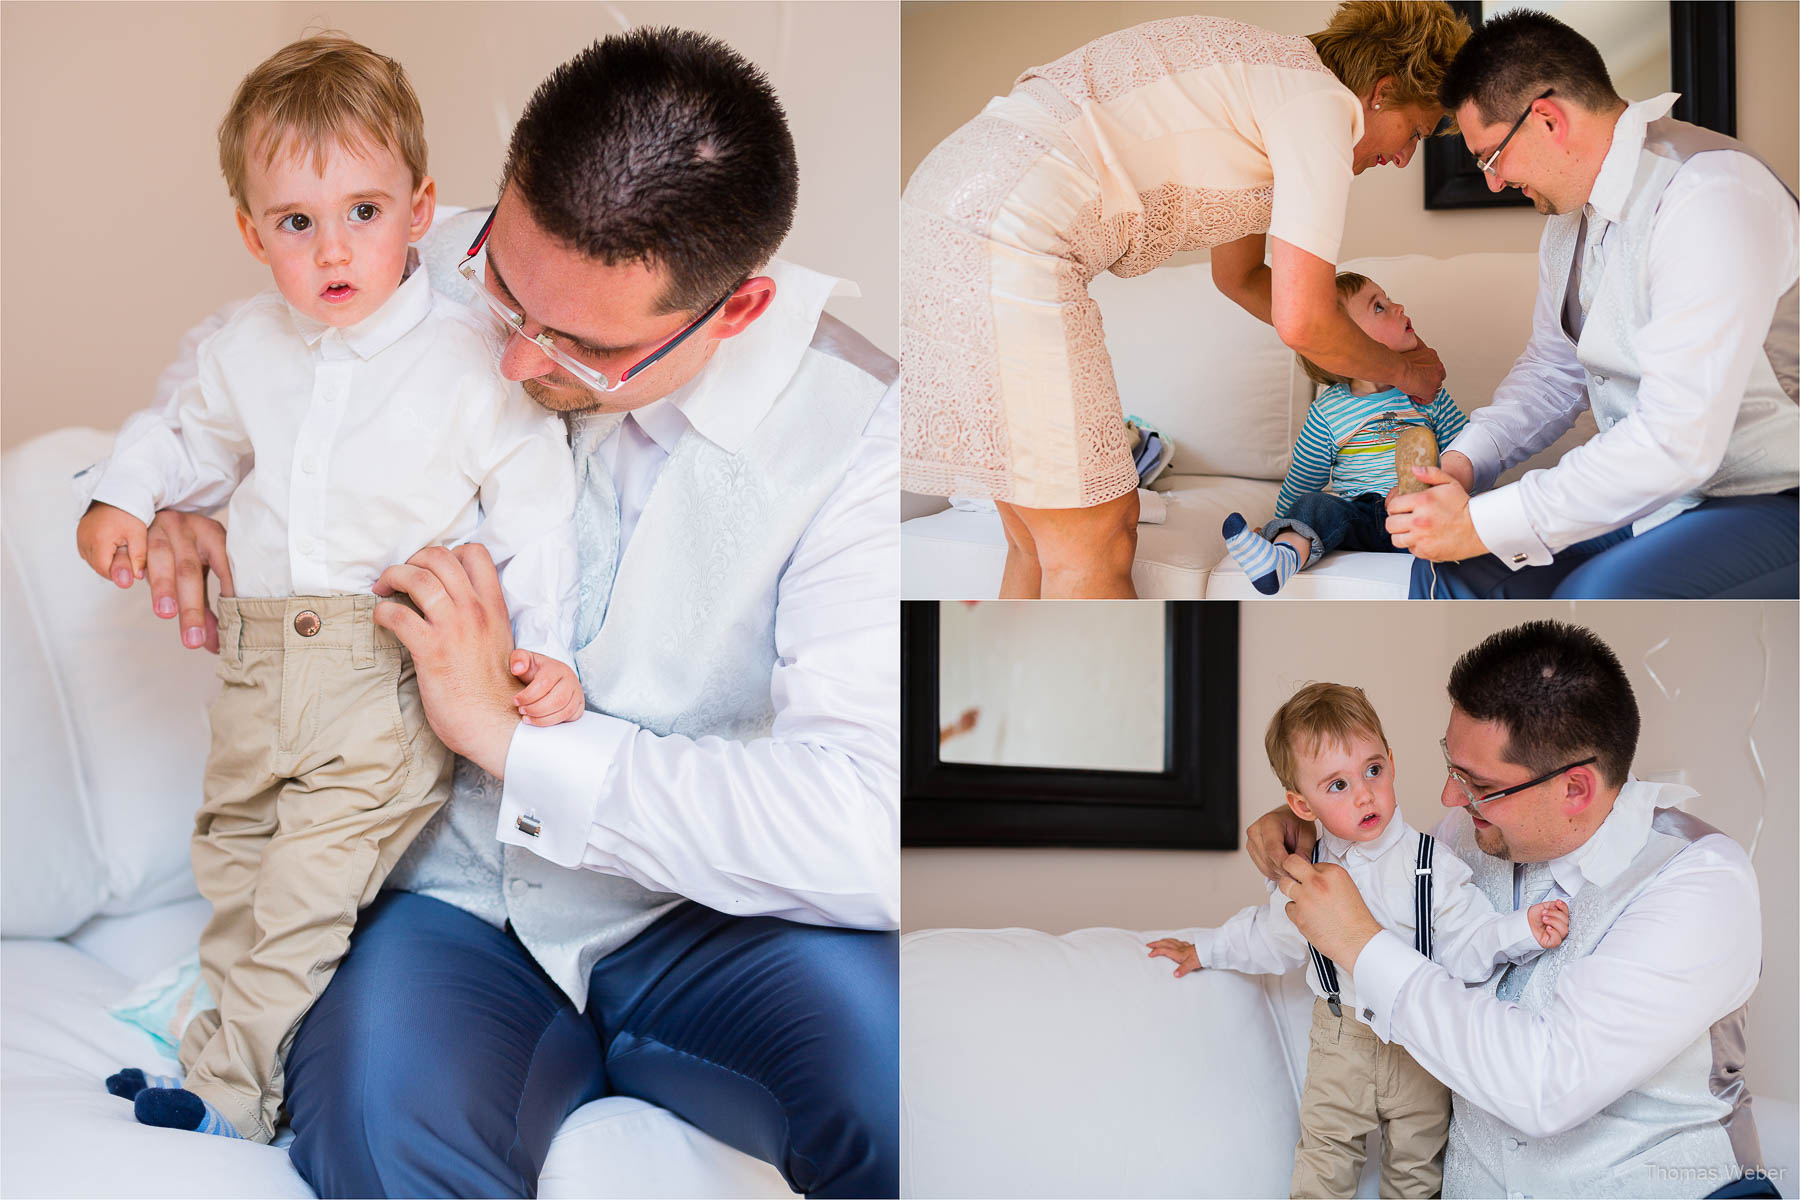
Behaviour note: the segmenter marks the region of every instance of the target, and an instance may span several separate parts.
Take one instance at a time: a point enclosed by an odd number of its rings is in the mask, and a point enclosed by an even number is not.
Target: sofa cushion
[[[1215,971],[1173,981],[1167,961],[1148,959],[1143,941],[1160,935],[1097,928],[1056,936],[1031,930],[945,930],[920,931],[902,938],[902,1189],[908,1196],[1285,1196],[1298,1132],[1298,1073],[1303,1067],[1279,1033],[1272,992],[1255,978]]]
[[[35,638],[66,703],[80,788],[61,803],[83,807],[106,889],[100,910],[120,914],[195,894],[187,851],[208,742],[207,705],[216,688],[214,655],[182,648],[173,623],[152,616],[143,584],[123,592],[95,575],[80,559],[74,544],[75,506],[69,482],[74,473],[108,453],[111,434],[70,427],[19,445],[4,456],[3,539],[34,622],[8,620],[4,627],[9,662],[30,652],[9,647],[15,637]],[[22,769],[47,779],[52,757],[67,753],[49,734],[37,741],[16,741],[9,723],[7,737],[9,777]],[[21,793],[9,781],[5,794],[7,834],[42,816],[44,798]],[[14,883],[7,881],[9,908]]]
[[[1410,554],[1339,551],[1328,553],[1319,563],[1293,576],[1278,595],[1277,599],[1404,599],[1408,594],[1411,567],[1414,560]],[[1256,590],[1235,560],[1226,554],[1207,577],[1207,599],[1258,600],[1270,599]]]
[[[1208,263],[1163,268],[1125,280],[1104,273],[1090,284],[1090,295],[1100,307],[1123,411],[1138,415],[1174,439],[1177,448],[1169,469],[1173,473],[1281,480],[1314,390],[1275,331],[1223,296],[1212,282]]]

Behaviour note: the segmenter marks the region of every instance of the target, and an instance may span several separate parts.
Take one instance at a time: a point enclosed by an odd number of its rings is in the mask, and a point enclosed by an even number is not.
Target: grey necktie
[[[607,608],[618,561],[620,525],[618,495],[610,472],[598,453],[599,446],[618,428],[624,414],[585,414],[570,419],[571,443],[579,480],[575,522],[580,560],[579,605],[576,619],[575,648],[577,655],[597,637]]]
[[[1524,865],[1518,881],[1518,909],[1522,911],[1547,898],[1557,886],[1548,863],[1537,862]],[[1518,964],[1511,964],[1507,969],[1496,990],[1496,998],[1505,1001],[1515,1001],[1532,973],[1529,966],[1522,969]]]

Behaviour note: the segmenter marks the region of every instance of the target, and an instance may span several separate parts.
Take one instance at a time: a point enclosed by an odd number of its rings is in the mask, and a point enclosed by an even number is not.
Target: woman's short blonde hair
[[[421,107],[402,67],[396,62],[340,34],[325,32],[290,43],[261,63],[241,82],[218,132],[220,166],[234,200],[247,212],[246,175],[252,154],[268,166],[286,144],[296,153],[310,153],[314,169],[322,173],[328,152],[335,146],[358,152],[372,142],[395,153],[411,170],[415,190],[427,174],[427,151]]]
[[[1336,277],[1335,284],[1339,307],[1344,308],[1363,288],[1372,282],[1368,277],[1352,272],[1341,272]],[[1323,387],[1328,387],[1350,383],[1350,378],[1327,371],[1304,356],[1296,353],[1297,359],[1305,375],[1316,384]]]
[[[1353,735],[1360,734],[1377,738],[1386,750],[1388,744],[1378,716],[1360,688],[1328,682],[1311,682],[1300,688],[1274,714],[1265,733],[1265,748],[1272,770],[1288,792],[1300,793],[1297,775],[1300,755],[1314,755],[1325,742],[1346,746]]]
[[[1353,93],[1363,97],[1383,76],[1393,76],[1392,104],[1437,107],[1439,88],[1454,57],[1471,34],[1468,23],[1443,0],[1347,0],[1336,8],[1326,29],[1308,36],[1323,61]]]

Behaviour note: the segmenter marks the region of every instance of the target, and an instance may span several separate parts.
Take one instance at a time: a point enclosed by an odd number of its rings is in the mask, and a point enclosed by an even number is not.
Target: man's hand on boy
[[[1163,938],[1148,944],[1150,953],[1148,957],[1164,957],[1173,960],[1177,965],[1172,977],[1178,978],[1202,968],[1194,944],[1174,938]]]
[[[117,507],[97,501],[91,504],[78,523],[77,536],[78,550],[85,562],[103,578],[108,578],[121,589],[128,589],[145,574],[147,551],[147,528],[141,520]]]
[[[1289,902],[1284,910],[1293,924],[1319,952],[1351,973],[1362,949],[1382,928],[1373,917],[1349,873],[1334,863],[1315,864],[1299,854],[1290,855],[1282,865],[1290,880],[1277,886]]]
[[[1414,477],[1430,486],[1425,491],[1388,497],[1386,528],[1396,548],[1410,550],[1416,557],[1433,561],[1451,561],[1477,557],[1488,552],[1475,529],[1469,511],[1469,494],[1464,484],[1441,467],[1413,467]]]
[[[178,627],[184,645],[191,649],[203,647],[215,654],[219,651],[217,620],[207,605],[206,577],[209,571],[218,575],[221,596],[235,595],[227,554],[224,526],[204,515],[165,510],[158,512],[147,529],[144,574],[148,581],[153,610],[160,619],[179,619]],[[113,578],[125,556],[115,554],[113,569],[101,573]]]
[[[523,720],[532,726],[549,726],[576,720],[585,711],[585,698],[575,670],[568,664],[552,657],[525,650],[515,650],[511,656],[510,669],[526,686],[513,698]]]
[[[1566,903],[1560,899],[1533,904],[1528,910],[1528,921],[1533,934],[1543,949],[1553,949],[1560,945],[1567,935],[1569,927],[1569,912]]]
[[[1311,822],[1304,822],[1285,804],[1256,819],[1246,831],[1246,846],[1256,869],[1269,879],[1279,885],[1291,879],[1282,865],[1292,855],[1308,858],[1317,839],[1316,828]]]

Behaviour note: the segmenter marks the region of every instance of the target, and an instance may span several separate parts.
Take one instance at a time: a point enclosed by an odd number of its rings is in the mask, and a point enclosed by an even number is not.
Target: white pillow
[[[1168,472],[1281,480],[1314,390],[1274,331],[1217,291],[1206,263],[1160,268],[1126,280],[1103,273],[1090,284],[1090,295],[1100,306],[1122,407],[1171,436],[1177,448]]]
[[[902,938],[902,1142],[904,1191],[913,1197],[1214,1196],[1286,1195],[1298,1131],[1298,1084],[1304,1064],[1295,1062],[1263,984],[1256,978],[1215,970],[1174,981],[1168,960],[1148,958],[1144,942],[1160,935],[1094,928],[1056,937],[1035,930],[923,930]]]
[[[44,653],[37,613],[21,580],[12,543],[0,544],[0,694],[0,737],[6,769],[0,792],[0,933],[7,937],[61,937],[85,921],[106,899],[105,877],[82,791],[74,738],[61,689]]]
[[[174,623],[153,617],[143,583],[124,593],[93,573],[77,555],[74,538],[76,507],[69,481],[74,473],[109,453],[112,434],[88,429],[61,429],[16,447],[4,456],[3,535],[28,603],[37,614],[45,659],[66,700],[80,792],[106,892],[100,912],[129,913],[194,894],[188,849],[208,745],[207,707],[217,688],[215,655],[182,647]],[[6,748],[9,784],[25,763],[31,771],[48,771],[57,748],[34,741],[15,744],[9,717]],[[12,639],[32,633],[9,619],[3,632],[13,659]],[[7,786],[7,834],[15,827],[13,787]]]

